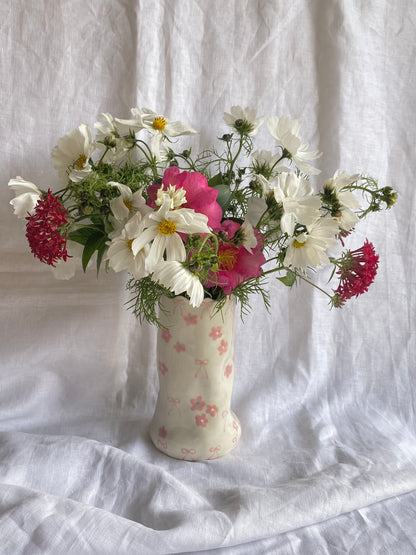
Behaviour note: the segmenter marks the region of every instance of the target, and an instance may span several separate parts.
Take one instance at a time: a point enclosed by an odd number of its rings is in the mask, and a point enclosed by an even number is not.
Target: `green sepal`
[[[296,281],[296,273],[290,270],[288,270],[285,277],[280,277],[276,278],[283,283],[285,285],[289,287],[292,287]]]

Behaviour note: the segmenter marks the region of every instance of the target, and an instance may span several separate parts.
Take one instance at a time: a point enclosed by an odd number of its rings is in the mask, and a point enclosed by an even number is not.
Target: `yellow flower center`
[[[133,211],[133,207],[132,203],[128,200],[123,200],[123,201],[125,205],[131,213]]]
[[[166,122],[165,118],[161,117],[156,117],[153,122],[153,128],[159,131],[160,131],[164,130],[166,126]]]
[[[159,223],[158,229],[159,231],[162,235],[168,235],[166,236],[172,235],[176,232],[177,228],[175,223],[171,221],[164,220]]]
[[[233,247],[229,247],[219,252],[218,258],[218,263],[221,270],[232,270],[237,262],[237,256],[238,250]]]
[[[295,248],[299,248],[303,247],[306,243],[306,241],[300,242],[296,240],[294,242],[294,246]]]
[[[85,154],[81,154],[75,162],[75,164],[76,168],[82,170],[87,160]]]
[[[128,248],[132,251],[132,244],[134,240],[135,239],[131,239],[127,241],[126,244]]]

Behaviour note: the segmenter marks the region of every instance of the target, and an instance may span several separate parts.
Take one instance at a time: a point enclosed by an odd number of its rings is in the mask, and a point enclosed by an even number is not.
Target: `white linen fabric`
[[[416,552],[415,331],[415,229],[412,218],[415,210],[416,119],[415,2],[376,0],[291,0],[81,0],[3,0],[0,4],[1,257],[0,478],[0,552],[6,554],[160,554],[171,553],[290,554],[412,554]],[[60,187],[49,153],[60,137],[83,122],[93,126],[100,111],[128,119],[130,107],[149,107],[198,130],[200,135],[183,140],[195,150],[209,147],[227,130],[221,116],[236,104],[258,108],[259,114],[296,117],[302,122],[301,137],[325,155],[318,161],[322,173],[314,182],[331,177],[336,169],[367,174],[400,191],[397,207],[359,223],[351,247],[359,247],[367,236],[381,257],[378,276],[367,294],[338,310],[329,310],[325,297],[305,284],[289,290],[275,280],[270,281],[272,307],[269,314],[258,297],[252,300],[253,310],[244,322],[236,320],[234,408],[244,430],[238,448],[220,460],[193,463],[169,459],[152,446],[147,431],[157,395],[154,327],[139,324],[126,308],[125,275],[79,273],[70,282],[56,281],[49,269],[35,260],[26,245],[22,223],[14,217],[7,182],[17,175],[55,192]],[[264,126],[259,136],[258,148],[272,148]]]

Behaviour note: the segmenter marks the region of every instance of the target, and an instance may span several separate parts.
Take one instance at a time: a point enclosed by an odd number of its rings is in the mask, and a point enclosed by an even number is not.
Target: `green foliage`
[[[140,322],[146,321],[159,327],[163,327],[159,320],[159,311],[164,310],[163,305],[163,297],[168,297],[173,298],[175,295],[167,289],[147,276],[139,280],[132,278],[127,282],[127,289],[133,293],[133,297],[127,302],[128,308],[132,310],[134,315],[138,318]]]

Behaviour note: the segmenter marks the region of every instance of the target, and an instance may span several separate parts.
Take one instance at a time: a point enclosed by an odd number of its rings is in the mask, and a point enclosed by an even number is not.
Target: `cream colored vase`
[[[230,407],[234,374],[234,349],[233,342],[235,305],[234,301],[228,300],[221,312],[215,313],[215,303],[209,299],[205,299],[201,306],[195,309],[190,306],[189,301],[182,297],[176,297],[172,299],[164,299],[163,304],[167,314],[162,313],[160,319],[166,329],[158,329],[158,340],[157,361],[160,388],[155,411],[150,428],[150,436],[155,446],[164,453],[172,457],[184,460],[207,460],[223,456],[237,445],[241,432],[240,423]]]

